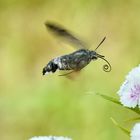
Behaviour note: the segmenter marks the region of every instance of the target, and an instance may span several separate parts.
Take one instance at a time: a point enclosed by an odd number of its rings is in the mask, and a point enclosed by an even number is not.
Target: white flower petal
[[[29,139],[30,140],[72,140],[72,139],[68,137],[58,136],[36,136]]]
[[[128,107],[132,107],[133,108],[137,106],[137,100],[132,100],[134,99],[130,98],[130,95],[126,93],[123,94],[126,94],[120,97],[120,101],[124,106]]]
[[[120,96],[120,101],[124,106],[129,107],[133,107],[133,108],[137,106],[139,106],[140,109],[140,64],[138,67],[134,68],[130,71],[126,77],[126,78],[124,82],[120,88],[118,92],[119,96]]]
[[[139,123],[135,124],[135,125],[132,130],[130,136],[131,134],[131,140],[140,140],[140,123]]]

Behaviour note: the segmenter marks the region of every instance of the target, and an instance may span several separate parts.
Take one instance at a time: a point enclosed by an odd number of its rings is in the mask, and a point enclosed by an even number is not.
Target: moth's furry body
[[[94,51],[92,51],[85,49],[81,49],[79,50],[78,50],[70,54],[61,56],[53,59],[43,68],[43,75],[44,75],[50,72],[54,73],[57,69],[60,70],[71,70],[78,71],[85,67],[86,66],[92,61],[90,60],[96,60],[99,56],[101,57],[105,57],[103,56],[98,54]]]
[[[53,73],[57,71],[55,70],[66,70],[79,71],[86,66],[92,61],[90,60],[98,60],[96,59],[100,58],[107,62],[108,65],[104,65],[103,69],[105,70],[103,71],[109,72],[111,69],[111,65],[109,63],[104,57],[105,56],[99,55],[101,54],[96,53],[97,48],[102,44],[105,39],[105,36],[103,39],[94,51],[87,49],[86,48],[86,44],[82,41],[78,39],[72,34],[69,31],[58,25],[53,23],[48,22],[45,24],[48,30],[52,32],[55,36],[59,37],[65,41],[70,43],[74,45],[76,47],[78,47],[78,50],[72,53],[58,57],[55,58],[50,61],[49,62],[43,69],[42,74],[43,72],[43,75],[50,73]],[[110,68],[108,71],[109,66]]]

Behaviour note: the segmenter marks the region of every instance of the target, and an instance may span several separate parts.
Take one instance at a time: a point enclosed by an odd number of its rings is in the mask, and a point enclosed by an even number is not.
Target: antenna
[[[106,37],[104,37],[97,47],[96,47],[94,51],[96,51],[103,42],[105,41]]]

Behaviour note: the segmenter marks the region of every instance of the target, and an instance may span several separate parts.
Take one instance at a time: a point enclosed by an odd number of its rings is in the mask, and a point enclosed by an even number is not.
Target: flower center
[[[131,88],[131,92],[130,97],[134,99],[134,100],[138,100],[140,97],[140,85],[138,84],[139,85],[135,85],[133,86],[135,87]]]

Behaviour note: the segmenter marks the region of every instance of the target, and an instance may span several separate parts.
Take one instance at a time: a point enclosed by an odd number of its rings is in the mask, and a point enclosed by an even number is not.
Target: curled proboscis
[[[102,60],[106,61],[107,64],[103,65],[103,70],[106,72],[110,72],[111,70],[112,69],[110,64],[105,58],[101,57],[99,58],[104,59]]]

